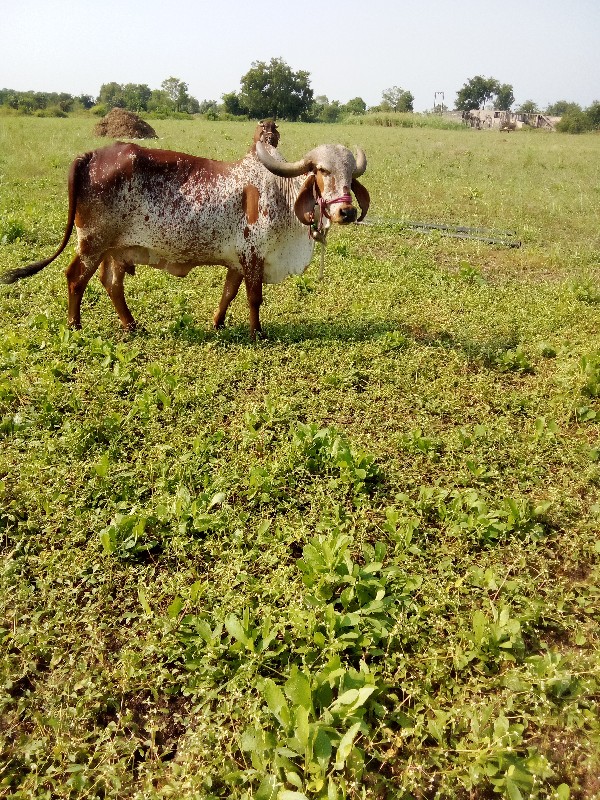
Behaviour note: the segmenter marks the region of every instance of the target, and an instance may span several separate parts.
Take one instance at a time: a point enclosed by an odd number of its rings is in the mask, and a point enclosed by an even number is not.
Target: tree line
[[[293,71],[282,58],[274,58],[269,62],[255,61],[240,80],[240,89],[223,94],[221,100],[198,100],[190,95],[188,84],[178,78],[170,77],[164,80],[159,89],[152,89],[146,84],[121,84],[114,82],[103,84],[96,98],[85,94],[74,96],[66,93],[24,92],[7,89],[0,89],[0,106],[20,113],[47,116],[64,116],[71,112],[83,110],[102,115],[114,107],[160,116],[201,114],[210,119],[271,117],[280,119],[335,123],[349,116],[380,112],[387,113],[411,113],[414,109],[414,96],[409,90],[396,86],[383,90],[379,105],[369,107],[361,97],[355,97],[345,103],[329,99],[324,95],[315,96],[310,84],[310,73],[303,70]],[[459,112],[482,108],[490,103],[498,110],[511,110],[515,102],[513,85],[477,75],[466,82],[457,93],[455,107]],[[532,100],[527,100],[514,110],[519,113],[540,113],[563,117],[558,128],[572,133],[600,129],[600,102],[595,102],[586,110],[576,103],[561,100],[540,110]],[[442,112],[448,110],[444,105],[435,105],[432,112]]]
[[[345,103],[329,99],[324,95],[314,96],[308,71],[295,72],[281,59],[274,58],[268,63],[255,61],[249,70],[240,80],[241,89],[223,94],[221,100],[198,100],[190,94],[187,83],[175,77],[168,77],[161,85],[160,89],[152,89],[146,84],[121,84],[114,82],[103,84],[97,97],[86,95],[73,96],[65,93],[23,92],[7,89],[0,89],[0,105],[25,114],[37,114],[41,116],[64,116],[70,112],[85,110],[102,115],[112,108],[117,107],[139,113],[168,116],[174,114],[200,114],[213,119],[228,117],[260,118],[269,117],[292,120],[336,122],[348,115],[360,115],[370,112],[413,112],[413,93],[396,86],[383,91],[380,105],[368,108],[362,97],[356,97]]]
[[[112,108],[117,107],[136,112],[144,112],[168,115],[174,113],[195,114],[201,111],[200,103],[188,93],[188,84],[176,78],[170,77],[162,82],[160,89],[151,90],[147,84],[121,84],[114,82],[103,84],[97,97],[83,94],[76,96],[65,93],[53,93],[29,91],[25,92],[8,89],[0,89],[0,105],[25,114],[39,114],[43,116],[63,116],[73,111],[88,110],[101,116]]]

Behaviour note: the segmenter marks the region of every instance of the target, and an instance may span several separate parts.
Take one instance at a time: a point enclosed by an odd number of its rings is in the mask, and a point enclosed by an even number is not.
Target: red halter
[[[318,225],[310,225],[309,234],[315,238],[322,235],[323,231],[323,218],[331,219],[328,209],[328,207],[335,203],[339,203],[343,202],[348,203],[352,203],[352,197],[348,193],[328,201],[323,198],[317,191],[316,179],[313,188],[313,193],[316,203],[319,207],[319,220]]]

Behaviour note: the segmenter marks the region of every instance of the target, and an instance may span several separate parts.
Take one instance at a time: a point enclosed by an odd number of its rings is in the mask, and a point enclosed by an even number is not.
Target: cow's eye
[[[329,176],[331,174],[330,170],[327,169],[323,167],[318,167],[318,171],[323,175],[325,176]]]

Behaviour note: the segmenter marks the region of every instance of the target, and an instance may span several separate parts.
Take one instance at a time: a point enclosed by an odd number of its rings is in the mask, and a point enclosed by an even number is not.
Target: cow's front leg
[[[264,262],[255,261],[244,270],[244,278],[248,301],[250,316],[250,332],[252,340],[256,340],[256,334],[261,332],[260,315],[260,308],[263,298],[263,276]]]
[[[244,276],[241,271],[237,269],[229,268],[227,272],[220,303],[218,308],[214,315],[213,322],[215,328],[219,328],[224,325],[226,314],[230,304],[235,298],[241,285]]]

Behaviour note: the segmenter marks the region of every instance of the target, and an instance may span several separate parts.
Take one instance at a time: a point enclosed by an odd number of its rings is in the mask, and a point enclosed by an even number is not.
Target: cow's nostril
[[[340,216],[344,222],[351,222],[355,221],[357,214],[356,209],[349,207],[344,208],[340,209]]]

